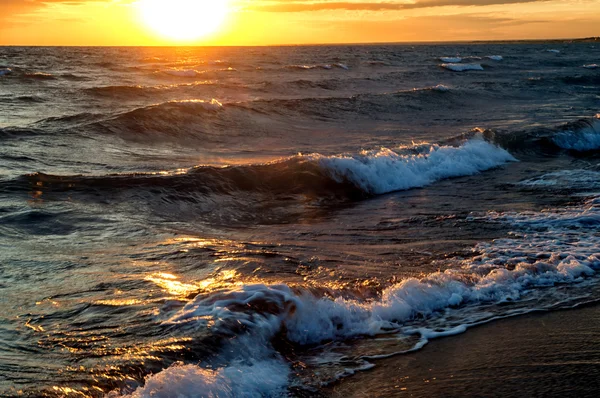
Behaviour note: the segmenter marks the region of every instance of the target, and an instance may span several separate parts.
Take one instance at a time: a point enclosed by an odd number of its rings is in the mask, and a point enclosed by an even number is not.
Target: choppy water
[[[323,394],[322,386],[373,366],[373,358],[419,349],[433,337],[463,332],[471,325],[536,310],[569,307],[599,299],[600,149],[600,43],[588,42],[229,48],[0,48],[0,395],[50,396],[311,396]]]

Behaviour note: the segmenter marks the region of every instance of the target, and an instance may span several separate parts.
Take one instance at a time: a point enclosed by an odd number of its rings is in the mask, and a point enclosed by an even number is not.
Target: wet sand
[[[376,361],[374,369],[360,373],[328,388],[331,397],[547,397],[600,397],[600,303],[575,309],[531,314],[497,321],[467,330],[465,334],[433,340],[421,351]]]

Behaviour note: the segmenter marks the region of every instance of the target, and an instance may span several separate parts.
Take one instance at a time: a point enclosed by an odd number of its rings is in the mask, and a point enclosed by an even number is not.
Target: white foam
[[[491,56],[487,56],[487,58],[492,60],[495,61],[502,61],[503,59],[503,57],[499,55],[489,55]]]
[[[555,172],[545,174],[541,176],[519,182],[519,185],[535,187],[550,187],[564,189],[596,189],[600,188],[600,172],[590,170],[578,169],[573,169],[571,170],[562,170]]]
[[[460,63],[462,60],[462,58],[460,57],[440,57],[440,60],[445,63]]]
[[[470,175],[493,168],[516,159],[506,151],[478,137],[468,141],[459,147],[432,145],[425,149],[417,155],[402,155],[386,148],[375,151],[364,151],[357,155],[341,155],[337,156],[307,155],[311,159],[317,162],[330,173],[331,177],[340,182],[345,181],[350,181],[365,192],[377,194],[425,186],[442,179],[454,177]]]
[[[490,213],[489,218],[495,221],[507,222],[513,225],[521,227],[533,228],[537,230],[544,229],[548,229],[556,235],[561,235],[565,237],[574,234],[575,230],[596,229],[600,226],[600,199],[596,197],[586,200],[583,206],[578,206],[570,207],[560,211],[548,211],[525,213],[508,213],[502,214],[494,213]],[[569,254],[582,259],[582,254],[576,252],[576,246],[588,247],[594,246],[594,241],[600,241],[597,237],[590,237],[585,244],[575,245],[567,239],[563,242],[553,243],[560,245],[564,245],[564,248],[571,248],[574,250]],[[596,255],[600,255],[594,251],[583,255],[585,257],[592,254]],[[553,246],[549,242],[549,247]]]
[[[576,130],[568,130],[555,134],[552,138],[553,142],[561,148],[579,151],[588,151],[600,148],[600,120],[596,119],[585,126]]]
[[[337,63],[333,64],[334,66],[345,70],[349,70],[349,68],[346,64],[340,63]]]
[[[414,333],[409,329],[403,329],[404,324],[416,318],[428,319],[444,309],[476,307],[488,303],[500,303],[519,300],[532,293],[535,288],[582,281],[584,277],[593,275],[600,264],[600,237],[590,235],[585,230],[598,227],[600,210],[594,202],[582,208],[577,207],[551,212],[527,213],[491,213],[484,218],[490,221],[506,223],[530,230],[525,235],[480,244],[474,249],[479,255],[467,260],[455,260],[455,265],[443,272],[436,272],[421,278],[408,278],[383,290],[379,299],[371,301],[343,298],[339,292],[329,292],[334,298],[317,297],[307,291],[293,290],[285,285],[242,285],[231,289],[218,291],[209,296],[202,295],[193,300],[168,321],[173,324],[199,323],[203,325],[214,324],[213,328],[224,328],[231,324],[265,328],[271,336],[278,327],[285,326],[288,339],[301,344],[312,344],[330,340],[340,340],[360,336],[372,336],[387,333]],[[430,338],[459,333],[465,330],[468,318],[463,323],[443,330],[427,331],[423,337]],[[595,227],[582,222],[582,213],[594,214]],[[252,308],[267,308],[262,314],[252,313]],[[541,224],[546,228],[540,231]]]
[[[266,360],[264,361],[256,361],[250,364],[236,364],[215,370],[202,368],[196,365],[174,365],[154,375],[146,377],[145,386],[124,397],[137,398],[206,397],[232,398],[241,397],[268,397],[285,396],[289,370],[283,362],[275,360]],[[120,396],[117,392],[112,392],[107,398],[114,398]]]
[[[547,49],[546,52],[554,53],[556,54],[560,53],[560,50],[554,49]]]
[[[290,370],[266,342],[285,327],[287,339],[300,344],[314,344],[326,341],[387,334],[398,336],[420,335],[412,350],[421,349],[429,339],[462,333],[470,326],[533,310],[526,300],[533,300],[538,309],[554,305],[556,301],[539,302],[535,292],[549,292],[548,287],[582,282],[600,267],[600,237],[588,232],[597,230],[600,223],[600,198],[592,198],[583,205],[552,211],[521,213],[490,213],[479,219],[483,221],[506,223],[524,231],[511,237],[477,245],[473,251],[478,254],[472,258],[451,260],[449,269],[419,278],[408,278],[383,290],[379,298],[368,301],[342,297],[342,292],[330,290],[327,297],[318,297],[309,291],[284,285],[242,284],[212,292],[200,294],[166,321],[170,326],[229,331],[243,327],[247,332],[230,341],[239,343],[242,348],[224,350],[236,354],[229,366],[213,369],[208,369],[193,365],[171,367],[146,379],[146,385],[133,393],[130,397],[213,396],[223,397],[246,396],[277,396],[284,393]],[[496,307],[498,313],[490,314],[484,311],[492,304],[524,302],[520,308],[509,306]],[[582,222],[582,214],[595,219],[594,224]],[[345,370],[339,377],[353,373],[359,368]],[[373,365],[363,361],[362,366],[365,370]],[[383,357],[387,354],[378,354],[371,357]]]
[[[473,70],[482,71],[485,69],[479,64],[457,64],[449,63],[447,64],[441,64],[440,66],[447,69],[458,72]]]
[[[584,67],[582,68],[591,69],[595,69],[599,68],[599,65],[597,64],[587,64],[582,66]]]
[[[442,84],[438,84],[438,85],[431,87],[431,90],[442,92],[446,92],[450,91],[450,88],[447,86]]]

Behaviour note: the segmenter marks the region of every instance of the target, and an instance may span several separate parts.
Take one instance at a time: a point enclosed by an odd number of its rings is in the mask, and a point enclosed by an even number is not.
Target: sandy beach
[[[536,313],[497,321],[470,329],[465,334],[433,340],[421,351],[376,361],[376,367],[369,371],[362,372],[331,387],[329,391],[333,397],[564,397],[596,397],[600,387],[600,305],[594,304],[575,309]]]

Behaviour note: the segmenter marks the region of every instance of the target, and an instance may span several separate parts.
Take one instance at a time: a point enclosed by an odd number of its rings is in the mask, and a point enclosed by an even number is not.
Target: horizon
[[[389,45],[438,45],[463,44],[526,43],[533,43],[537,42],[542,43],[555,42],[559,43],[563,42],[567,43],[578,42],[591,42],[600,41],[600,36],[594,36],[590,37],[580,37],[564,38],[542,39],[523,39],[501,40],[459,40],[437,41],[422,41],[388,42],[326,43],[298,43],[278,44],[236,45],[232,44],[214,45],[204,45],[200,44],[196,45],[182,44],[160,45],[22,45],[18,44],[0,45],[0,48],[17,47],[36,48],[95,48],[224,48],[222,47],[237,48],[268,47],[307,47],[330,46],[366,46]]]
[[[359,0],[340,1],[332,0],[311,1],[307,0],[223,0],[216,2],[200,0],[174,0],[167,2],[155,0],[7,0],[0,4],[0,46],[165,47],[225,47],[369,44],[439,43],[565,40],[598,37],[599,16],[588,11],[600,5],[600,0],[403,0],[399,1]]]

